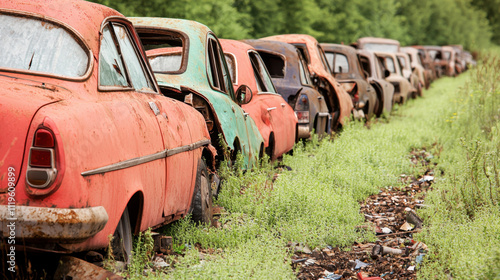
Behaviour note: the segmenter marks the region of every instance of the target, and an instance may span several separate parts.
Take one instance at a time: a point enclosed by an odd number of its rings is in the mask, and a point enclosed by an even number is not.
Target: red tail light
[[[30,187],[40,189],[48,188],[54,181],[57,175],[56,160],[56,145],[53,132],[47,128],[40,128],[35,133],[33,143],[30,149],[27,173],[26,174],[26,181]]]
[[[54,138],[52,133],[45,129],[38,129],[35,134],[35,138],[34,145],[35,147],[52,148],[53,148],[55,144]]]
[[[53,160],[52,157],[52,153],[51,149],[37,149],[33,148],[31,149],[30,158],[30,166],[37,167],[44,167],[48,168],[52,167]]]

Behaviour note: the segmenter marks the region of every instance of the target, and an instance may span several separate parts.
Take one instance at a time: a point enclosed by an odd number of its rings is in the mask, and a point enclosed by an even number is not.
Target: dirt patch
[[[389,187],[382,190],[377,194],[369,197],[360,205],[360,212],[365,216],[366,224],[359,229],[375,231],[377,238],[376,242],[361,244],[357,243],[348,248],[334,248],[330,247],[312,250],[292,244],[297,252],[292,259],[292,267],[298,270],[297,279],[364,279],[368,280],[385,279],[416,279],[416,271],[427,250],[426,245],[413,239],[413,234],[419,231],[423,223],[414,210],[425,207],[424,203],[425,193],[431,186],[434,180],[434,163],[432,163],[433,155],[424,149],[411,151],[410,160],[421,175],[417,177],[402,174],[400,179],[405,186],[398,188]]]

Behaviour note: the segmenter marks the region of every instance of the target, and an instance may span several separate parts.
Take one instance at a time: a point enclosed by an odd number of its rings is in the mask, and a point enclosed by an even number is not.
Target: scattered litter
[[[385,234],[393,233],[392,232],[392,230],[391,229],[387,227],[383,227],[382,229],[381,227],[381,231]]]
[[[400,230],[405,231],[409,231],[413,229],[413,225],[412,227],[408,222],[405,222],[400,228]]]
[[[425,255],[426,254],[421,254],[417,256],[415,260],[417,264],[421,264],[423,262],[423,258]]]
[[[427,182],[434,181],[434,176],[430,176],[426,175],[421,179],[419,180],[422,182]]]
[[[296,264],[295,263],[303,262],[307,260],[307,258],[300,258],[302,259],[298,259],[292,260],[292,263]]]
[[[166,263],[164,259],[160,257],[156,257],[153,262],[153,267],[158,269],[159,268],[163,268],[171,266],[167,263],[167,261]]]
[[[409,266],[407,270],[410,271],[414,271],[415,270],[415,266]]]
[[[304,264],[307,266],[315,264],[317,262],[313,259],[307,259]]]
[[[339,275],[334,273],[330,273],[324,277],[324,279],[333,280],[337,280],[342,278],[342,275]]]
[[[356,269],[356,270],[370,265],[371,264],[365,263],[363,262],[358,259],[355,260],[355,265],[354,269]]]

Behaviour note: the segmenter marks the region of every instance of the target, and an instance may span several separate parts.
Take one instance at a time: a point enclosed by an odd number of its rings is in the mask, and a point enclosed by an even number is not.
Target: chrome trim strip
[[[135,166],[145,163],[175,155],[183,152],[190,151],[194,150],[200,147],[210,144],[210,140],[206,139],[187,145],[171,149],[167,149],[163,151],[157,153],[144,156],[123,161],[95,169],[87,171],[81,173],[82,176],[88,176],[92,175],[101,174],[108,172],[119,170]]]

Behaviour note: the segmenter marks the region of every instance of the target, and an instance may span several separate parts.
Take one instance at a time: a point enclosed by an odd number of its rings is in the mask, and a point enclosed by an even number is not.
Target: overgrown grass
[[[426,242],[430,249],[430,255],[418,276],[423,279],[443,279],[449,277],[456,279],[500,279],[499,249],[500,245],[500,184],[499,180],[500,148],[500,126],[498,122],[500,115],[500,61],[498,56],[490,53],[482,62],[479,67],[470,73],[470,81],[450,99],[446,121],[439,126],[444,132],[439,139],[443,146],[443,152],[440,165],[445,174],[440,182],[435,185],[436,189],[428,194],[427,203],[432,207],[422,212],[428,226],[425,232],[416,237]]]
[[[221,217],[220,228],[197,226],[185,219],[169,227],[167,233],[173,236],[175,244],[191,244],[191,249],[185,250],[185,256],[172,263],[173,268],[150,278],[197,278],[201,279],[248,278],[258,279],[295,278],[289,262],[291,253],[287,246],[288,242],[304,242],[313,248],[317,246],[349,246],[355,241],[375,240],[373,233],[358,230],[357,226],[365,221],[359,210],[359,201],[387,186],[400,186],[400,174],[419,174],[422,167],[411,166],[408,154],[413,149],[437,146],[442,150],[438,167],[445,174],[436,178],[435,191],[431,192],[426,202],[432,207],[420,214],[424,216],[428,229],[417,237],[429,245],[430,253],[418,275],[423,279],[444,278],[449,274],[458,279],[468,279],[495,274],[500,270],[494,261],[499,259],[500,228],[498,202],[498,162],[499,134],[497,105],[498,78],[495,73],[497,65],[490,68],[471,71],[456,78],[444,78],[434,83],[425,96],[400,107],[386,120],[378,121],[367,127],[360,123],[351,123],[334,141],[314,139],[305,145],[298,144],[292,156],[284,156],[283,164],[290,166],[293,171],[281,171],[279,177],[273,182],[275,169],[269,165],[244,173],[237,168],[235,172],[226,169],[221,171],[225,179],[217,202],[230,213]],[[211,248],[216,252],[200,263],[200,255],[194,244],[202,248]]]

